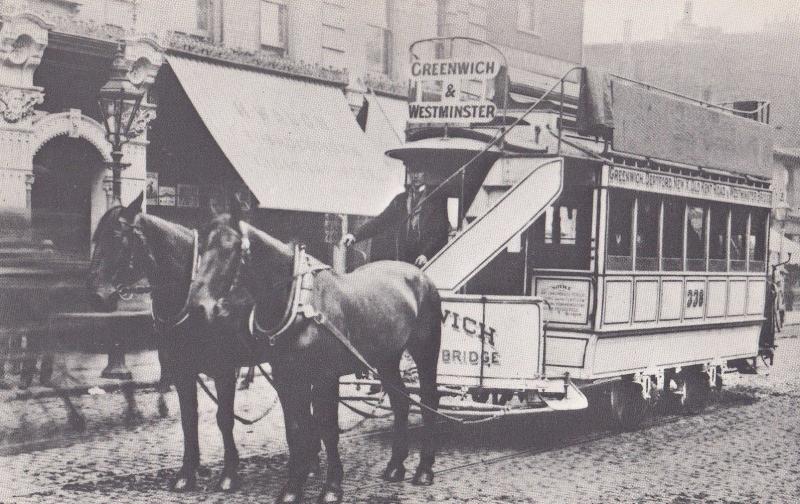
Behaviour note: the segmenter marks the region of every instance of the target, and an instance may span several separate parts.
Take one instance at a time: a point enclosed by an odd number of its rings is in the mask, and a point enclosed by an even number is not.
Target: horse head
[[[87,288],[93,305],[100,311],[114,311],[125,287],[137,282],[145,277],[145,269],[141,263],[142,256],[138,252],[140,240],[136,235],[136,221],[142,210],[143,193],[127,206],[117,205],[108,210],[101,219],[92,237],[94,248],[91,258]]]
[[[235,289],[240,286],[246,290],[250,296],[256,299],[264,299],[280,293],[282,286],[275,283],[277,278],[291,279],[292,255],[290,247],[241,220],[241,213],[235,204],[232,214],[217,214],[200,233],[200,258],[195,278],[190,289],[189,304],[202,313],[208,323],[212,323],[229,315],[229,299]]]

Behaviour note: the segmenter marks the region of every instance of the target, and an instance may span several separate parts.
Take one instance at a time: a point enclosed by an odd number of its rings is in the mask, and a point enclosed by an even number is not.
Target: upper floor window
[[[339,68],[346,67],[345,55],[346,47],[345,16],[345,8],[337,2],[329,1],[323,2],[322,33],[322,55],[323,65]]]
[[[537,35],[539,34],[539,14],[536,0],[518,0],[517,26],[518,30]]]
[[[260,6],[260,44],[268,48],[277,49],[283,52],[286,46],[286,19],[285,6],[281,4],[269,1],[262,0]]]
[[[390,68],[391,32],[387,29],[374,26],[367,26],[366,53],[368,71],[381,74],[389,74]]]
[[[211,0],[196,0],[196,27],[198,31],[204,32],[208,32],[210,27],[211,4]]]

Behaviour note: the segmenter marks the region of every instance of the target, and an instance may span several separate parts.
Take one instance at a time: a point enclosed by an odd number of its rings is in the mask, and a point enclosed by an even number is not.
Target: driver
[[[345,235],[342,241],[347,248],[357,242],[380,235],[390,237],[383,251],[378,243],[373,243],[373,260],[386,259],[400,260],[422,267],[446,244],[450,228],[447,212],[447,198],[442,194],[435,194],[420,205],[421,201],[432,193],[427,188],[424,171],[409,171],[406,190],[395,197],[381,214],[365,223],[351,234]]]

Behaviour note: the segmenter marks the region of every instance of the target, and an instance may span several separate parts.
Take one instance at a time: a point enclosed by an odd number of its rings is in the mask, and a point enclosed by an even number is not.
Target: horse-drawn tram
[[[702,410],[711,386],[721,386],[724,371],[753,371],[759,356],[772,358],[773,340],[765,320],[772,145],[767,103],[747,102],[737,109],[712,105],[617,76],[576,68],[557,78],[522,84],[510,81],[503,55],[488,45],[465,39],[434,39],[413,44],[407,143],[386,153],[404,162],[408,170],[425,172],[438,189],[427,197],[448,197],[454,235],[423,269],[442,293],[442,341],[437,372],[443,410],[464,418],[585,408],[588,402],[580,389],[603,384],[616,420],[628,428],[637,425],[657,393],[675,395],[688,413]],[[483,105],[481,118],[463,105]]]

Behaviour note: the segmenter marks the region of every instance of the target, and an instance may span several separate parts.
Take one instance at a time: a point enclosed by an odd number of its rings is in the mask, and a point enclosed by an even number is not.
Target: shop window
[[[639,196],[637,204],[636,262],[636,270],[649,271],[655,271],[659,269],[658,262],[658,237],[660,209],[661,203],[659,197],[645,196]]]
[[[260,42],[263,47],[276,50],[282,54],[285,50],[286,46],[286,6],[276,3],[262,0],[260,6]]]
[[[729,211],[725,205],[715,204],[709,208],[710,215],[709,238],[709,271],[716,272],[722,272],[727,271],[727,258],[726,249],[727,237],[728,217]]]
[[[746,271],[746,243],[747,229],[748,213],[745,209],[739,208],[732,208],[731,213],[730,252],[730,270],[739,272]]]
[[[686,240],[687,270],[692,271],[706,271],[706,242],[705,238],[706,224],[706,211],[704,207],[696,204],[689,204],[686,213]]]
[[[662,236],[662,270],[667,271],[683,271],[683,251],[685,212],[685,205],[684,201],[676,198],[665,198],[664,203],[663,229]]]
[[[632,257],[631,234],[634,197],[630,194],[625,192],[611,192],[609,200],[607,251],[607,268],[611,270],[632,271]]]
[[[387,29],[374,26],[367,26],[366,52],[368,71],[375,73],[388,75],[390,71],[391,32]]]
[[[753,210],[750,214],[750,232],[748,240],[749,256],[749,271],[754,272],[764,272],[766,266],[765,262],[766,252],[766,233],[767,213],[763,210]]]

